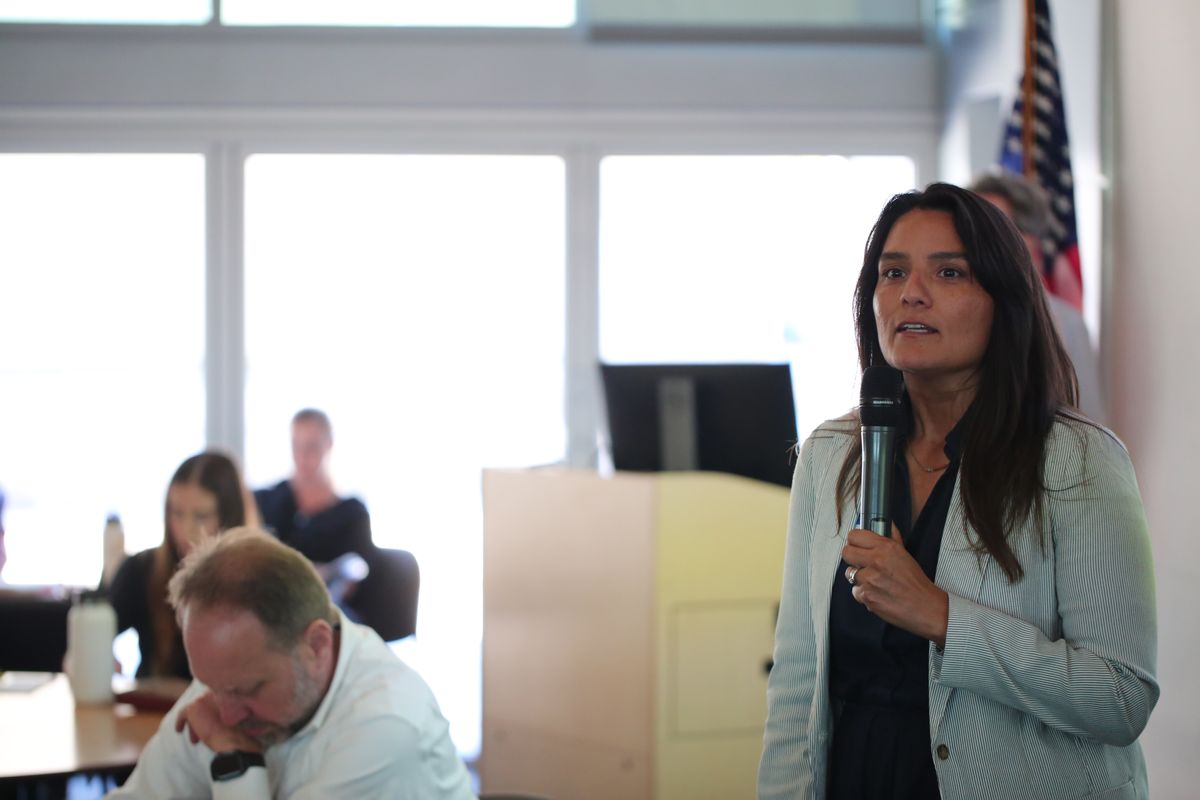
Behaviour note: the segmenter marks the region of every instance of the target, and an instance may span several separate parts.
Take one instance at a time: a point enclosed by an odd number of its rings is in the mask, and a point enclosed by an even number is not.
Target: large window
[[[442,0],[426,0],[422,2],[380,2],[376,0],[327,0],[323,2],[296,2],[292,0],[222,0],[222,22],[237,25],[316,25],[478,27],[567,27],[575,22],[575,4],[574,0]]]
[[[245,475],[253,488],[276,482],[291,472],[288,422],[297,409],[313,405],[330,413],[335,430],[333,477],[342,493],[360,495],[370,510],[376,544],[413,551],[423,571],[417,636],[403,654],[432,685],[463,754],[479,752],[482,559],[481,469],[562,462],[566,454],[565,388],[590,355],[579,344],[567,362],[566,252],[578,257],[570,307],[585,320],[599,307],[599,357],[612,362],[788,361],[793,364],[800,434],[854,404],[857,374],[850,322],[850,296],[868,229],[888,196],[914,185],[914,165],[908,158],[820,156],[610,156],[599,161],[599,213],[581,214],[595,201],[594,156],[572,155],[572,185],[564,158],[548,155],[255,154],[246,159],[216,149],[206,218],[205,158],[197,154],[0,155],[0,216],[7,228],[0,246],[0,374],[7,402],[0,420],[0,483],[7,491],[7,581],[93,585],[100,573],[103,520],[111,510],[122,514],[131,552],[160,542],[165,484],[180,460],[205,446],[205,372],[221,381],[207,396],[219,403],[209,433],[236,449],[243,429]],[[213,262],[206,316],[206,242],[243,258]],[[586,273],[593,233],[599,240],[599,292]],[[246,313],[234,320],[220,303],[230,295]],[[244,208],[243,225],[227,226],[230,207]],[[209,341],[235,344],[206,355],[206,319]],[[592,331],[576,328],[589,349]]]
[[[4,412],[0,416],[0,481],[8,496],[5,519],[8,560],[3,577],[11,583],[59,583],[94,586],[101,575],[103,527],[107,513],[116,511],[123,519],[130,551],[152,546],[163,537],[163,505],[167,483],[178,463],[204,446],[204,352],[205,330],[204,159],[199,155],[94,155],[0,154],[0,266],[0,373]]]
[[[500,4],[492,0],[427,0],[423,2],[381,2],[377,0],[330,0],[303,2],[292,0],[221,0],[219,24],[274,26],[532,27],[541,28],[568,27],[574,24],[576,16],[575,0],[508,0]],[[0,0],[0,22],[95,24],[201,24],[211,21],[213,13],[213,0]]]
[[[212,0],[0,0],[0,22],[29,22],[131,24],[197,24],[207,22],[212,16]]]
[[[892,0],[869,2],[858,0],[823,0],[819,2],[779,2],[775,0],[707,0],[703,2],[680,2],[676,0],[588,0],[588,18],[591,23],[601,26],[619,26],[674,29],[679,30],[714,28],[728,31],[782,29],[800,30],[843,29],[877,32],[901,30],[919,32],[922,21],[922,0]],[[952,5],[944,0],[940,5]]]
[[[280,479],[291,470],[287,423],[300,407],[316,406],[330,413],[334,428],[335,480],[342,491],[360,495],[369,507],[376,544],[412,550],[420,563],[422,578],[417,644],[408,652],[439,698],[460,751],[479,751],[482,559],[481,468],[558,462],[564,455],[564,168],[561,158],[532,156],[257,155],[246,165],[246,455],[248,475],[255,486]]]
[[[842,414],[856,402],[858,370],[851,316],[851,299],[867,233],[889,196],[913,188],[916,170],[911,159],[900,157],[763,156],[622,156],[603,159],[601,166],[600,273],[601,357],[609,362],[791,362],[800,438],[824,419]]]

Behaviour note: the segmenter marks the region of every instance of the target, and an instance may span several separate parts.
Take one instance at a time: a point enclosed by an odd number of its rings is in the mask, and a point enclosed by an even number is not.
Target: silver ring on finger
[[[852,566],[847,569],[846,578],[849,584],[853,586],[855,583],[857,574],[860,568],[856,566]]]

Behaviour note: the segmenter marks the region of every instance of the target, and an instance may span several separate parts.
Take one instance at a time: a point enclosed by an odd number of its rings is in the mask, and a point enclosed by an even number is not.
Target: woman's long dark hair
[[[1056,330],[1041,283],[1020,233],[1002,212],[976,194],[951,184],[933,183],[923,190],[897,195],[886,204],[868,239],[854,298],[854,313],[860,367],[886,363],[880,346],[873,306],[880,256],[894,223],[905,214],[916,209],[949,212],[973,274],[994,303],[993,320],[974,399],[963,417],[963,445],[960,472],[964,509],[968,523],[978,533],[977,550],[991,554],[1012,583],[1020,579],[1024,571],[1007,539],[1008,532],[1031,514],[1040,520],[1045,442],[1059,409],[1077,404],[1077,381],[1073,367]],[[842,505],[855,496],[862,444],[856,442],[842,466],[837,487]]]
[[[179,675],[187,663],[180,639],[181,635],[174,613],[167,601],[167,585],[181,559],[169,531],[169,509],[164,508],[164,539],[154,553],[147,589],[147,600],[151,624],[156,636],[150,675]],[[239,472],[232,459],[220,453],[207,451],[190,457],[179,466],[171,479],[168,487],[184,484],[196,484],[214,495],[217,501],[217,528],[219,532],[246,524],[246,496]]]

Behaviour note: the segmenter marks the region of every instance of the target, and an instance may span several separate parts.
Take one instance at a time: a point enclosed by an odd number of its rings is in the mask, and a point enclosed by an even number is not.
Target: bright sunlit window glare
[[[427,679],[451,723],[451,735],[464,755],[479,752],[481,722],[482,544],[481,470],[486,467],[525,466],[561,461],[565,455],[564,382],[564,163],[546,156],[260,155],[248,159],[246,169],[246,444],[248,476],[257,488],[291,474],[289,423],[296,410],[312,405],[329,413],[334,430],[333,477],[339,492],[359,495],[369,508],[375,544],[412,551],[421,568],[418,633],[405,657]]]
[[[404,2],[382,2],[372,0],[223,0],[221,7],[222,23],[231,25],[338,26],[477,27],[569,27],[575,23],[575,0],[508,0],[504,3],[493,0],[408,0]]]
[[[8,560],[2,576],[8,582],[95,587],[101,575],[103,530],[108,512],[120,513],[129,553],[159,544],[164,534],[164,500],[169,479],[182,459],[204,448],[205,167],[202,155],[78,154],[4,154],[0,156],[0,215],[6,231],[0,242],[0,374],[5,409],[0,418],[0,482],[8,496],[4,520]]]
[[[0,0],[0,22],[106,24],[205,24],[212,18],[212,0]]]
[[[611,363],[788,362],[792,365],[798,432],[802,440],[820,421],[846,412],[857,401],[858,369],[852,322],[852,296],[868,231],[888,198],[915,185],[915,165],[906,157],[777,156],[617,156],[601,162],[600,289],[601,357]]]

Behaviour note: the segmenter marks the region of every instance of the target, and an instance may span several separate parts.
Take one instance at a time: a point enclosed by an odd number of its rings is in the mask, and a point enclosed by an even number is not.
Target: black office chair
[[[67,644],[67,617],[70,607],[70,600],[53,600],[31,596],[3,595],[0,599],[0,670],[57,672],[61,670]]]
[[[395,641],[415,634],[420,582],[420,573],[416,559],[409,551],[379,548],[365,557],[370,572],[357,586],[347,604],[352,613],[363,623],[374,629],[386,641]]]

